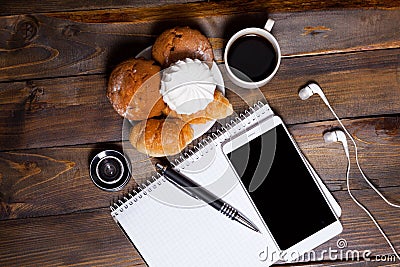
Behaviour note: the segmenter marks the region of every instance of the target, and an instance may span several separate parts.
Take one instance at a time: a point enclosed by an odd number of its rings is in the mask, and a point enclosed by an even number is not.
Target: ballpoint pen
[[[164,166],[159,163],[156,163],[156,167],[159,172],[169,181],[174,185],[181,189],[189,195],[197,199],[201,200],[205,202],[229,218],[236,221],[249,228],[257,232],[260,232],[258,228],[248,219],[240,212],[224,201],[206,189],[187,177],[179,173],[169,166]]]

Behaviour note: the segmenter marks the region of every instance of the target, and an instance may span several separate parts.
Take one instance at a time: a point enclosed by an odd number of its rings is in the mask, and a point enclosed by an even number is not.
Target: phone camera
[[[95,185],[104,190],[109,191],[117,191],[123,188],[127,184],[129,180],[131,175],[130,168],[130,163],[126,157],[118,151],[112,150],[106,150],[97,154],[92,160],[90,166],[90,174],[91,178]]]

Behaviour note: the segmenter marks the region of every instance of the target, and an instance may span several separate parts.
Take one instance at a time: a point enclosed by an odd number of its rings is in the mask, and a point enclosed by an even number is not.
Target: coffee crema
[[[243,36],[234,41],[228,52],[227,60],[233,74],[238,78],[244,81],[251,82],[256,82],[264,80],[274,72],[278,61],[276,52],[273,46],[268,39],[264,38],[263,36],[251,34]]]

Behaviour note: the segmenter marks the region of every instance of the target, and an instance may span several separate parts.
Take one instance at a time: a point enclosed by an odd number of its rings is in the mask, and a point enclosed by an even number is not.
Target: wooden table
[[[387,244],[364,212],[353,203],[346,191],[345,170],[347,162],[340,144],[324,144],[322,137],[322,131],[338,125],[327,108],[317,96],[302,102],[297,95],[298,89],[310,80],[315,80],[321,85],[330,101],[359,146],[360,161],[368,177],[392,201],[400,204],[400,49],[400,1],[311,1],[304,3],[297,1],[185,1],[181,0],[99,1],[19,1],[4,0],[0,5],[0,266],[33,266],[56,265],[81,266],[143,266],[144,262],[113,221],[109,213],[109,205],[122,194],[101,191],[92,184],[88,172],[89,161],[95,152],[102,149],[120,147],[122,120],[112,108],[105,95],[107,77],[114,66],[123,60],[133,56],[153,42],[156,36],[166,28],[177,25],[189,25],[203,31],[210,39],[218,62],[222,62],[223,47],[228,37],[240,29],[250,26],[262,27],[268,17],[276,21],[273,32],[281,46],[283,57],[281,66],[275,78],[261,89],[273,108],[284,120],[307,157],[342,206],[343,233],[315,250],[337,249],[337,240],[345,239],[348,246],[342,250],[371,251],[371,262],[331,259],[326,254],[312,261],[293,265],[312,266],[398,266]],[[365,184],[352,159],[351,185],[354,195],[372,211],[398,250],[400,250],[400,211],[388,206]],[[141,160],[134,163],[135,177],[142,177]],[[125,192],[135,184],[131,181]],[[385,262],[379,261],[383,255]]]

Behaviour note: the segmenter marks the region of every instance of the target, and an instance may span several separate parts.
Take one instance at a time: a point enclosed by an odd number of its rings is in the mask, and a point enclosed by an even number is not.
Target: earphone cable
[[[400,257],[392,243],[382,229],[377,221],[366,207],[359,202],[353,195],[351,192],[350,185],[350,181],[349,177],[350,171],[350,166],[351,162],[350,161],[350,157],[346,155],[348,161],[346,175],[346,184],[348,193],[354,202],[368,215],[382,235],[392,250],[396,257],[400,260]]]
[[[346,134],[349,137],[353,144],[355,149],[355,157],[357,166],[363,178],[366,182],[388,205],[396,208],[400,208],[400,205],[391,203],[369,180],[364,173],[361,168],[358,157],[358,148],[354,139],[343,124],[339,118],[336,113],[330,105],[321,88],[316,84],[313,83],[300,90],[299,95],[302,100],[304,100],[311,96],[312,94],[317,93],[335,117]],[[354,202],[368,215],[380,232],[387,242],[394,253],[398,260],[400,260],[400,257],[395,248],[376,220],[366,207],[361,204],[351,193],[349,178],[351,161],[349,155],[347,146],[344,146],[348,163],[346,174],[346,181],[347,189],[348,193]],[[308,88],[309,91],[302,91]]]
[[[383,200],[389,205],[396,208],[400,208],[400,205],[394,204],[388,200],[386,198],[369,180],[363,172],[359,163],[358,154],[358,148],[354,139],[343,124],[335,112],[331,107],[330,105],[327,105],[330,110],[337,120],[345,132],[352,142],[354,146],[355,150],[355,157],[357,166],[362,176],[367,183]]]

